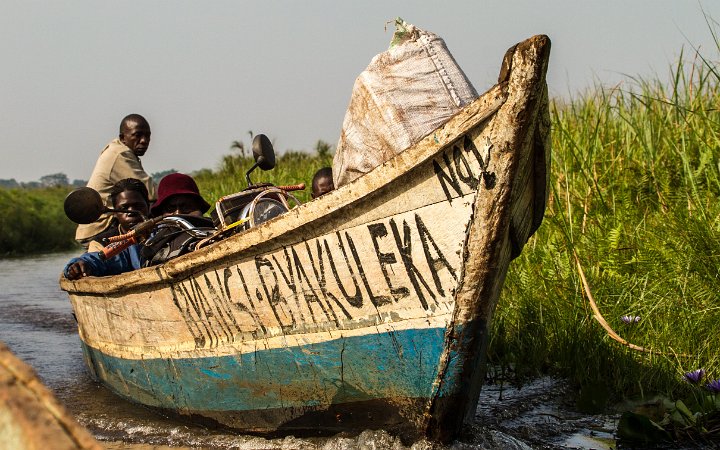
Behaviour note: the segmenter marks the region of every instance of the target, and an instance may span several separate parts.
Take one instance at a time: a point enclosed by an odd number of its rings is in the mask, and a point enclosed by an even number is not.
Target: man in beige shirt
[[[156,200],[156,186],[151,177],[144,171],[140,159],[146,152],[149,146],[151,133],[150,127],[145,118],[137,114],[132,114],[127,116],[122,120],[118,138],[111,141],[102,151],[97,161],[87,185],[99,192],[107,208],[112,208],[110,192],[114,184],[123,179],[132,178],[140,180],[147,186],[150,202]],[[78,225],[75,239],[86,248],[96,235],[106,230],[112,224],[113,214],[103,214],[95,223]]]

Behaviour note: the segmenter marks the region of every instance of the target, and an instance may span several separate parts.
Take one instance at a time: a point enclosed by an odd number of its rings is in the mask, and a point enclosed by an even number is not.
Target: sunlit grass
[[[516,366],[518,376],[554,371],[585,387],[604,387],[615,397],[660,393],[672,395],[687,388],[681,381],[681,373],[704,366],[713,377],[720,377],[720,349],[715,343],[720,330],[720,168],[720,80],[716,67],[701,58],[688,65],[680,58],[672,73],[673,84],[669,87],[655,80],[636,79],[614,89],[599,89],[565,104],[552,105],[552,192],[543,225],[511,267],[493,323],[492,363]],[[646,353],[631,350],[612,340],[593,318],[578,277],[573,252],[578,254],[599,308],[612,328],[629,341],[653,351]],[[625,325],[620,318],[624,315],[640,315],[640,322]]]

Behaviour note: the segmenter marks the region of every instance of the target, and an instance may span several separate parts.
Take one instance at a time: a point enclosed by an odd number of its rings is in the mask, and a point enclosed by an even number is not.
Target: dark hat
[[[162,178],[158,186],[158,198],[151,208],[151,214],[156,215],[161,206],[170,196],[181,194],[189,194],[195,196],[202,206],[203,213],[210,209],[210,205],[203,199],[199,192],[199,188],[193,178],[188,175],[180,173],[172,173]]]

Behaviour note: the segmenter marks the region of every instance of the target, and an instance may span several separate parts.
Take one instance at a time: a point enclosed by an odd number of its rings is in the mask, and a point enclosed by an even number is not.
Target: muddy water
[[[133,448],[138,449],[197,448],[218,449],[318,449],[333,450],[366,449],[406,449],[399,441],[383,431],[365,431],[359,435],[314,439],[287,438],[270,440],[207,429],[164,417],[135,404],[124,401],[91,379],[85,370],[75,323],[67,297],[59,290],[57,282],[60,270],[73,254],[53,254],[28,258],[0,259],[0,338],[22,359],[33,366],[45,383],[76,418],[111,449]],[[561,381],[550,378],[541,378],[519,389],[496,385],[486,386],[483,390],[474,425],[458,440],[448,447],[454,449],[592,448],[603,449],[614,447],[613,433],[617,418],[610,416],[590,416],[576,413],[568,400],[567,388]],[[413,450],[432,448],[428,442],[418,442],[411,446]]]

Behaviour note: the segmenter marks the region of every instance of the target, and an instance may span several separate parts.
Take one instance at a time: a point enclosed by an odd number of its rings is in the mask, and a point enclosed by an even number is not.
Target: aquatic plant
[[[686,373],[685,377],[693,386],[691,393],[686,399],[672,400],[666,397],[658,397],[655,401],[643,403],[633,410],[623,412],[618,425],[618,436],[621,441],[651,443],[663,441],[690,440],[697,443],[702,442],[706,444],[713,442],[717,444],[718,435],[720,428],[720,380],[716,379],[704,385],[705,390],[711,393],[707,394],[698,383],[706,373],[702,368],[694,371]]]
[[[641,316],[624,315],[620,318],[623,323],[628,324],[632,324],[637,323],[641,320]]]
[[[693,384],[698,384],[701,380],[705,374],[705,370],[703,369],[698,369],[693,371],[685,373],[684,376],[687,381]]]
[[[714,394],[716,394],[720,393],[720,379],[716,379],[706,383],[705,388],[709,391]]]

